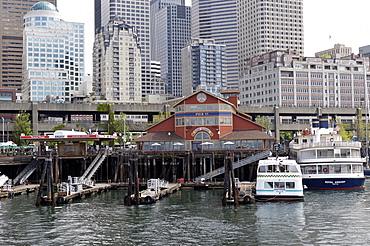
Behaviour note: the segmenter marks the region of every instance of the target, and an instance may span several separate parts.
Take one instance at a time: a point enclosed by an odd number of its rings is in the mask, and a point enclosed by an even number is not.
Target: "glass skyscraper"
[[[237,17],[236,0],[192,0],[192,38],[210,39],[214,39],[217,43],[226,45],[225,52],[225,57],[227,68],[227,87],[238,88],[238,36]]]
[[[183,95],[186,96],[200,89],[210,92],[220,97],[222,96],[220,92],[226,89],[226,77],[225,46],[226,45],[218,44],[212,39],[190,39],[188,42],[186,47],[182,49],[182,69],[183,91]]]
[[[59,102],[69,102],[75,94],[79,91],[79,87],[82,82],[84,74],[84,23],[68,22],[62,20],[57,9],[53,4],[45,2],[37,2],[24,17],[24,37],[23,75],[22,92],[24,101],[42,101],[47,100]]]
[[[161,62],[161,75],[167,86],[167,94],[177,97],[183,96],[182,89],[181,60],[181,49],[185,47],[186,43],[191,37],[191,7],[185,6],[183,0],[153,0],[151,3],[151,37],[152,59]]]
[[[39,2],[39,0],[0,0],[0,11],[1,15],[0,22],[0,55],[1,59],[0,66],[0,88],[10,88],[21,89],[22,83],[22,65],[23,43],[23,17],[35,3]],[[47,1],[56,5],[56,0],[49,0]]]

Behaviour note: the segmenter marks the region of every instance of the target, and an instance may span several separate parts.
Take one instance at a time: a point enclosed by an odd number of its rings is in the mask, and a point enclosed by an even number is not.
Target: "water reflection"
[[[113,245],[302,245],[343,244],[366,245],[370,240],[369,232],[370,208],[370,188],[367,180],[365,189],[358,191],[311,191],[305,192],[305,202],[261,202],[254,204],[221,207],[222,190],[194,191],[185,189],[170,196],[154,204],[128,207],[123,205],[124,191],[111,191],[66,205],[55,207],[35,207],[35,194],[24,195],[9,199],[0,200],[0,245],[84,245],[98,244]]]

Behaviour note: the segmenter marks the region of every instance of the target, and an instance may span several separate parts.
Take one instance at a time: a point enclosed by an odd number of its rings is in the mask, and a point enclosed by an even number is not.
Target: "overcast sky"
[[[370,45],[370,0],[304,0],[304,21],[305,49],[305,56],[314,56],[315,52],[320,51],[334,47],[334,44],[340,43],[352,48],[353,53],[357,54],[359,51],[359,47],[363,46]],[[86,73],[92,73],[91,53],[92,53],[94,29],[94,0],[58,0],[58,9],[65,21],[72,21],[85,23],[85,31],[86,65]],[[191,0],[186,0],[188,4]]]

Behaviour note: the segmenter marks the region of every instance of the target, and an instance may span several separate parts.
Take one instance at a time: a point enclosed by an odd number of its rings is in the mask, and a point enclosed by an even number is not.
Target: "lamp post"
[[[4,117],[0,117],[2,118],[2,123],[3,121],[2,126],[2,141],[4,144],[4,126],[5,122]]]

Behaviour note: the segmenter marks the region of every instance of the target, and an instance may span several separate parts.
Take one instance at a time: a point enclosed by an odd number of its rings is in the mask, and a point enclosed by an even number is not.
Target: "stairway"
[[[33,159],[22,171],[21,173],[16,176],[13,180],[13,184],[16,185],[24,184],[24,181],[27,180],[30,175],[35,171],[37,167],[38,161],[37,159]]]
[[[84,173],[79,179],[80,182],[86,185],[92,186],[91,185],[91,179],[92,177],[95,173],[102,163],[106,158],[108,154],[108,149],[104,149],[106,150],[101,150],[90,165],[89,166]]]
[[[262,152],[261,152],[255,155],[245,158],[234,163],[233,164],[233,169],[235,169],[243,166],[257,161],[268,157],[270,154],[270,150]],[[195,182],[201,182],[203,179],[206,180],[210,179],[221,174],[224,174],[226,168],[222,167],[200,176],[199,176],[195,178]]]

